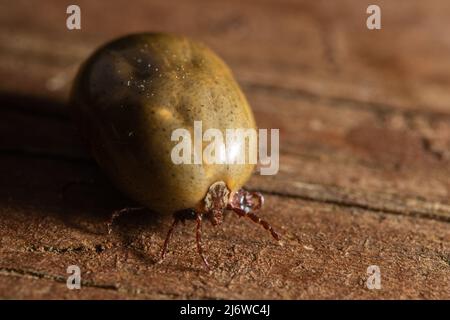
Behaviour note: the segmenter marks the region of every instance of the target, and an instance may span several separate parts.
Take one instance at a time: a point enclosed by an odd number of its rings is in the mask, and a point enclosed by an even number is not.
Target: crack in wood
[[[14,268],[0,267],[0,275],[12,277],[18,277],[36,279],[42,279],[54,281],[60,283],[67,283],[67,278],[63,276],[58,275],[54,275],[39,271]],[[81,285],[86,287],[90,287],[94,288],[118,291],[120,287],[116,284],[99,283],[89,280],[85,280],[81,279]]]
[[[279,196],[296,198],[304,200],[337,205],[341,206],[358,208],[372,211],[413,216],[446,222],[450,222],[450,206],[446,204],[438,202],[430,202],[411,197],[407,198],[392,194],[382,194],[378,192],[369,193],[345,188],[299,182],[288,181],[286,182],[278,182],[274,185],[285,184],[274,188],[273,183],[271,188],[258,187],[258,191]],[[7,149],[9,150],[0,150],[0,154],[16,155],[40,157],[55,160],[59,160],[91,165],[95,166],[95,162],[88,157],[84,158],[67,154],[51,153],[18,150]],[[290,189],[294,191],[286,191]]]
[[[244,82],[240,81],[242,85],[249,90],[269,93],[288,98],[302,99],[311,102],[323,102],[328,103],[332,106],[337,107],[342,107],[359,110],[363,109],[376,114],[380,119],[384,119],[386,115],[396,113],[401,114],[406,118],[410,118],[418,115],[423,117],[428,120],[435,120],[450,119],[450,114],[448,113],[435,111],[430,111],[428,107],[424,107],[412,109],[400,108],[384,103],[372,101],[362,101],[350,97],[328,96],[317,94],[302,88],[290,88],[281,86],[274,84],[265,84],[248,81]]]
[[[25,250],[29,252],[47,252],[59,254],[64,254],[72,252],[85,252],[87,251],[92,252],[101,253],[105,250],[105,246],[102,244],[98,244],[90,246],[82,245],[76,246],[72,246],[60,248],[51,246],[40,246],[32,244],[32,245],[26,247]]]
[[[161,291],[152,289],[151,291],[145,290],[141,288],[132,287],[128,287],[115,283],[101,283],[91,280],[85,280],[81,279],[80,283],[82,288],[87,287],[96,289],[109,290],[124,294],[125,296],[132,295],[147,297],[169,299],[183,299],[189,298],[189,294],[185,294]],[[47,280],[59,283],[67,283],[67,278],[63,276],[50,274],[43,272],[34,270],[26,269],[4,267],[0,267],[0,276],[11,277],[15,277],[39,280]],[[205,299],[210,299],[215,297],[205,297]]]
[[[358,208],[372,211],[413,216],[446,222],[450,222],[450,205],[438,202],[431,202],[411,197],[408,197],[391,194],[382,194],[378,192],[364,192],[346,188],[291,181],[282,182],[278,181],[269,188],[259,187],[257,191],[279,196],[296,198],[304,200],[337,205],[341,206]],[[5,149],[0,151],[0,154],[16,155],[40,157],[55,160],[60,160],[95,166],[95,162],[88,157],[84,158],[67,154],[38,152],[30,150]]]
[[[285,186],[278,186],[279,182],[273,183],[269,188],[259,187],[251,190],[282,197],[287,197],[309,201],[336,205],[344,207],[363,209],[368,211],[429,219],[444,222],[450,222],[450,205],[437,202],[430,202],[411,197],[407,198],[399,199],[397,195],[362,192],[345,188],[327,186],[323,185],[288,181],[290,182],[282,182]]]

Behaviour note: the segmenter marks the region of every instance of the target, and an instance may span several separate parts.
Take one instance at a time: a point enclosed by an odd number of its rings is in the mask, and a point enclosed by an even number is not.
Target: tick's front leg
[[[233,211],[240,217],[246,217],[250,219],[254,222],[262,226],[271,233],[272,237],[278,241],[280,241],[281,237],[273,228],[268,222],[260,218],[260,217],[254,213],[261,208],[264,202],[264,198],[261,193],[257,192],[249,192],[243,189],[241,189],[235,193],[229,203],[228,209]]]

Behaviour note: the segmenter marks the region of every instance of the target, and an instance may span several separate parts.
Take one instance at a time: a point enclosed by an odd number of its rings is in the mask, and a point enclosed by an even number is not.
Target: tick
[[[264,204],[263,196],[257,192],[249,192],[242,189],[254,170],[255,165],[250,163],[238,164],[175,164],[171,158],[171,152],[176,142],[171,140],[171,132],[180,128],[187,128],[193,133],[194,121],[202,121],[204,130],[212,128],[222,131],[239,128],[256,129],[253,113],[245,97],[227,65],[207,47],[184,37],[160,33],[143,33],[122,37],[105,45],[92,54],[79,70],[71,94],[71,108],[93,155],[99,165],[120,190],[147,208],[166,214],[173,214],[174,219],[165,239],[161,253],[161,260],[165,258],[171,236],[176,226],[186,220],[195,220],[197,249],[206,267],[210,268],[201,244],[202,223],[205,219],[216,226],[222,223],[224,210],[231,210],[239,216],[248,218],[264,227],[277,241],[280,237],[267,221],[260,219],[256,212]],[[244,140],[232,142],[227,150],[249,149]],[[232,159],[235,155],[231,153],[227,157]]]

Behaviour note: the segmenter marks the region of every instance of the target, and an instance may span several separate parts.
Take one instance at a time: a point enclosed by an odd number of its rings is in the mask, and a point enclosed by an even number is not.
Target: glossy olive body
[[[243,128],[255,128],[254,117],[246,99],[226,64],[209,49],[203,45],[183,37],[165,34],[149,33],[126,36],[108,44],[95,52],[81,67],[72,91],[71,105],[96,160],[118,187],[132,198],[153,210],[166,213],[189,208],[200,209],[209,187],[217,181],[224,181],[231,192],[237,191],[249,178],[254,168],[254,164],[174,164],[171,158],[171,151],[178,142],[170,140],[173,130],[180,128],[188,129],[193,137],[194,121],[202,121],[204,133],[208,128],[220,129],[225,137],[226,129]]]

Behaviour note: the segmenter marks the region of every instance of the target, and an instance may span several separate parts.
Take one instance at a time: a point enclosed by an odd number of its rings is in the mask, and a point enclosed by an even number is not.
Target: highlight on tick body
[[[238,164],[257,164],[259,159],[260,175],[275,175],[279,169],[279,129],[270,129],[270,156],[269,154],[268,129],[259,129],[258,131],[252,128],[241,128],[225,129],[225,137],[222,129],[209,128],[203,133],[202,121],[194,121],[193,134],[193,140],[192,138],[191,131],[185,128],[180,128],[173,130],[171,137],[171,141],[179,141],[172,149],[171,156],[172,162],[177,165],[186,164],[186,165],[219,164],[225,164],[229,165]],[[204,142],[208,143],[204,148]]]

